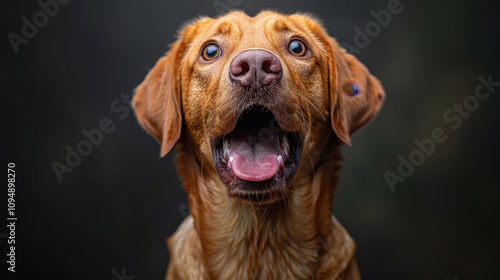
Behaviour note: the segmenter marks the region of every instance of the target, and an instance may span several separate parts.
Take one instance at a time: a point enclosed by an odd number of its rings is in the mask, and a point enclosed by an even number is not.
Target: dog
[[[239,10],[216,18],[201,17],[185,25],[165,56],[161,57],[136,90],[132,102],[139,124],[161,144],[160,157],[166,156],[176,145],[176,163],[190,206],[190,214],[167,241],[171,257],[165,279],[361,279],[354,256],[355,243],[344,228],[332,215],[332,205],[340,168],[340,146],[351,143],[351,134],[372,120],[380,110],[385,94],[380,82],[351,54],[346,53],[313,16],[302,14],[286,15],[264,10],[252,18]]]

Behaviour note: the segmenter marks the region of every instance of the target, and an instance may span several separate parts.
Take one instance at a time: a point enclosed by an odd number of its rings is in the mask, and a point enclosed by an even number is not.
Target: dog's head
[[[350,135],[372,119],[379,110],[385,95],[379,81],[354,57],[346,52],[328,35],[317,21],[309,16],[297,14],[284,15],[273,12],[263,12],[252,18],[241,12],[233,12],[216,19],[201,18],[186,25],[166,56],[162,57],[136,90],[133,105],[140,124],[161,143],[161,156],[166,155],[185,132],[186,145],[193,145],[193,156],[204,165],[205,172],[215,172],[227,187],[228,195],[254,202],[263,203],[276,201],[291,191],[294,173],[312,173],[315,166],[328,146],[337,138],[350,145]]]

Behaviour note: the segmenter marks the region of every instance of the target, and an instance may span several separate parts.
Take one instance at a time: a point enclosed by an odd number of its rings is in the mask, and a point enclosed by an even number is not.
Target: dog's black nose
[[[261,87],[271,84],[272,82],[280,79],[282,75],[282,66],[278,58],[270,52],[263,50],[248,50],[240,53],[231,61],[229,74],[232,81],[239,83],[242,87],[251,87],[257,90]]]

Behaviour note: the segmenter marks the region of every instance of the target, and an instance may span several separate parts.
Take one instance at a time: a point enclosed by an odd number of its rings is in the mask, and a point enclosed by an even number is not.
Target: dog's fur
[[[167,55],[161,58],[136,90],[133,105],[140,124],[161,143],[161,156],[165,155],[176,145],[178,154],[176,161],[189,201],[191,212],[168,242],[171,257],[166,279],[360,279],[354,256],[355,244],[346,231],[332,215],[332,203],[340,169],[340,146],[344,143],[350,144],[350,135],[372,119],[378,113],[384,98],[384,92],[378,80],[354,57],[346,52],[324,30],[318,21],[310,16],[299,14],[285,15],[267,11],[251,17],[241,12],[233,12],[215,19],[203,17],[189,23],[181,31],[178,39],[171,47]],[[213,138],[230,132],[235,126],[239,116],[252,102],[262,104],[272,111],[279,125],[286,131],[299,131],[303,138],[302,156],[296,172],[287,183],[287,188],[274,200],[255,204],[228,194],[228,186],[222,182],[214,165],[212,150]],[[243,98],[227,75],[232,58],[247,49],[264,49],[278,56],[283,68],[283,76],[265,98]],[[212,41],[217,42],[223,51],[221,57],[210,63],[200,62],[200,53],[205,44]],[[287,50],[288,41],[297,37],[304,41],[312,56],[303,59],[292,56]],[[357,81],[361,91],[356,97],[347,95],[342,87],[346,81]]]

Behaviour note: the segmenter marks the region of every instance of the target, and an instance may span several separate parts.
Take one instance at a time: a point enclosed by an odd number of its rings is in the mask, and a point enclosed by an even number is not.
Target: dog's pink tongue
[[[282,165],[282,162],[278,162],[278,157],[279,153],[277,149],[273,144],[274,141],[269,141],[272,143],[258,142],[247,139],[236,138],[234,137],[231,142],[231,147],[229,157],[228,167],[232,169],[236,176],[243,180],[255,182],[267,180],[274,176]]]

